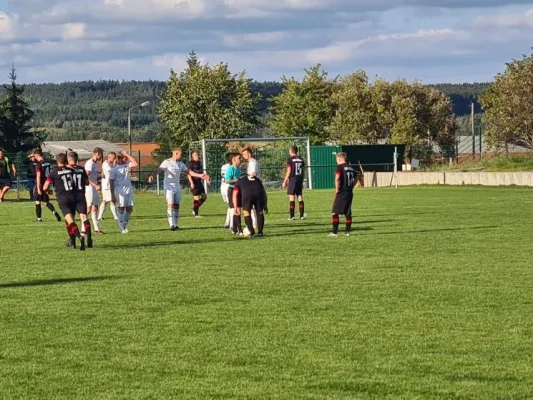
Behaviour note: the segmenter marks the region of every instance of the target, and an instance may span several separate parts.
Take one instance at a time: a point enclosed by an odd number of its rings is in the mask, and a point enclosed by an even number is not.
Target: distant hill
[[[49,140],[63,140],[104,139],[119,142],[127,141],[127,113],[129,108],[140,104],[145,101],[151,101],[151,106],[132,110],[132,130],[134,141],[152,141],[159,129],[155,111],[159,97],[164,91],[166,83],[161,81],[82,81],[53,84],[26,84],[26,94],[30,105],[35,113],[35,126],[45,129],[49,134]],[[488,87],[488,83],[442,84],[432,85],[450,96],[454,104],[454,111],[457,116],[463,116],[470,113],[470,102],[475,101],[477,113],[481,109],[476,100],[483,91]],[[266,112],[270,98],[281,93],[282,86],[281,82],[251,82],[252,90],[260,93],[263,99],[260,105],[261,110]]]

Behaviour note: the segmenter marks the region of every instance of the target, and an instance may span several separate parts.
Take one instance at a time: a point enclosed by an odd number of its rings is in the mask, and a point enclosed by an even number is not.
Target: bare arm
[[[40,168],[36,170],[36,186],[37,192],[40,196],[42,194],[41,185],[40,185],[42,173],[41,169]],[[44,190],[44,185],[43,188]]]
[[[12,164],[13,174],[14,178],[15,177],[17,176],[17,172],[16,165],[14,164]]]
[[[237,188],[238,189],[234,189],[232,193],[232,197],[233,205],[235,206],[234,210],[234,214],[236,215],[240,215],[240,209],[241,208],[237,207],[238,201],[237,203],[239,189]]]
[[[135,168],[139,165],[136,159],[134,158],[129,154],[125,151],[123,151],[122,154],[125,158],[127,158],[130,163],[130,168]]]
[[[285,187],[287,184],[289,180],[291,173],[291,171],[292,167],[288,165],[287,168],[286,174],[283,182],[282,187]]]
[[[335,193],[339,193],[340,187],[340,174],[337,173],[335,176]]]
[[[45,191],[46,192],[49,188],[51,181],[48,179],[47,179],[44,184],[43,187],[43,191]]]

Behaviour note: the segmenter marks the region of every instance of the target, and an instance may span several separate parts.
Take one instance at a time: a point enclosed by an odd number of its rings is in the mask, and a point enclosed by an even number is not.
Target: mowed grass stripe
[[[532,190],[522,188],[422,187],[391,189],[363,189],[355,192],[353,236],[329,238],[331,191],[306,192],[307,221],[285,221],[289,208],[284,193],[271,192],[264,240],[237,239],[221,228],[225,209],[218,194],[213,194],[201,210],[202,219],[189,217],[191,199],[186,195],[182,208],[182,231],[168,232],[163,198],[138,193],[129,235],[119,234],[108,210],[102,227],[108,234],[96,238],[96,249],[81,252],[64,248],[65,229],[46,212],[44,224],[36,224],[31,202],[8,202],[0,205],[0,277],[0,399],[159,399],[164,398],[231,399],[529,399],[533,390],[533,285],[530,250],[533,234],[530,228]]]

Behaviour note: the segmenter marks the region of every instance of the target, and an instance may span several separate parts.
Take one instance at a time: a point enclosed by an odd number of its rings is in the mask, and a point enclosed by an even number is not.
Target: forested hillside
[[[134,141],[152,141],[159,129],[155,109],[158,104],[158,99],[165,89],[165,82],[155,81],[85,81],[83,82],[68,82],[57,84],[30,84],[25,86],[25,93],[29,104],[35,113],[34,127],[41,128],[48,132],[48,140],[79,139],[93,139],[100,138],[112,141],[127,141],[127,110],[146,101],[152,102],[150,106],[132,110],[132,130]],[[453,100],[455,115],[462,116],[469,114],[471,101],[476,101],[476,112],[481,111],[476,99],[489,85],[485,83],[475,83],[473,84],[441,84],[433,86],[449,95]],[[262,98],[260,105],[261,111],[266,114],[270,98],[280,93],[282,89],[281,82],[251,82],[252,90],[260,93]]]

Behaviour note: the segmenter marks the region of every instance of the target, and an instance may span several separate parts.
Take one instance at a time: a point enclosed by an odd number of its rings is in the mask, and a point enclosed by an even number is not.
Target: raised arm
[[[136,168],[139,165],[136,159],[131,156],[128,152],[124,151],[122,151],[122,153],[123,157],[127,158],[128,162],[129,160],[130,166],[128,167],[132,168]]]

